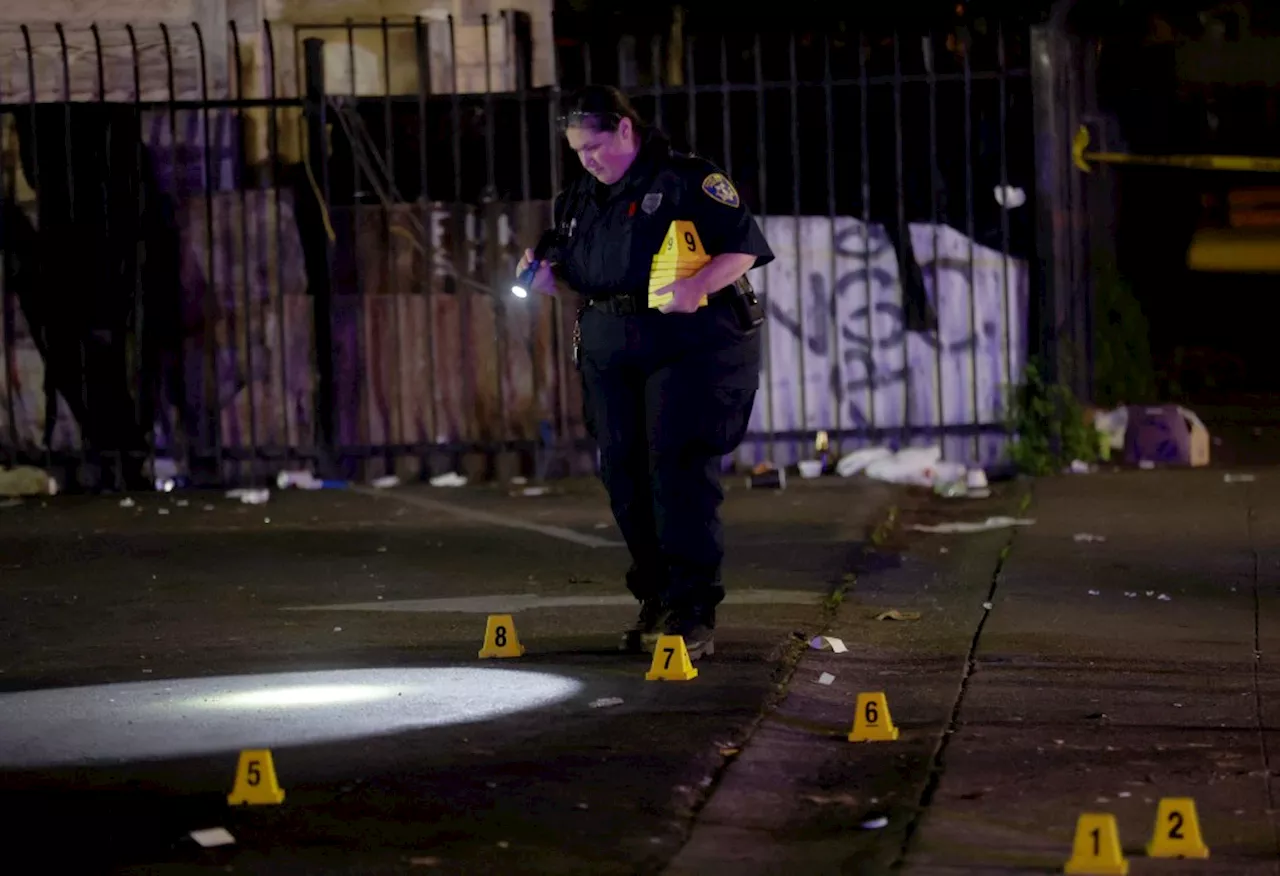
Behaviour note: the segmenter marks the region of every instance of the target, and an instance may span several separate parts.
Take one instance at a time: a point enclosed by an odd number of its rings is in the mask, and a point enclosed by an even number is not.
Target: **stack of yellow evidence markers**
[[[656,309],[672,301],[672,293],[658,295],[659,291],[675,282],[692,276],[710,261],[692,221],[675,220],[671,224],[658,253],[653,257],[648,294],[648,308]],[[698,307],[708,304],[705,295]]]

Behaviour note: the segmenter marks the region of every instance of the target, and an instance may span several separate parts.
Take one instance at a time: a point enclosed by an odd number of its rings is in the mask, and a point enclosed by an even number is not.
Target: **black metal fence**
[[[489,20],[231,26],[224,36],[173,28],[36,32],[26,27],[0,49],[0,240],[4,258],[0,461],[66,468],[73,483],[137,486],[172,468],[198,481],[248,480],[307,465],[343,477],[436,472],[551,474],[591,459],[581,425],[580,396],[565,344],[572,314],[554,301],[519,301],[506,294],[514,262],[546,225],[551,197],[577,168],[555,134],[561,92],[591,80],[618,83],[677,144],[721,163],[761,222],[779,258],[752,278],[769,305],[766,364],[752,426],[737,461],[791,463],[821,430],[846,450],[867,442],[935,441],[953,458],[990,459],[1001,451],[1007,385],[1017,381],[1027,355],[1036,242],[1033,120],[1026,31],[899,33],[693,33],[619,38],[616,52],[599,40],[553,46],[522,13]]]

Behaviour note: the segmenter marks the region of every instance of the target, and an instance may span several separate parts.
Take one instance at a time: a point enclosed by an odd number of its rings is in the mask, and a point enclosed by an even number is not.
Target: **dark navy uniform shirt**
[[[553,218],[566,243],[556,272],[573,290],[594,300],[625,296],[642,298],[647,295],[651,266],[673,220],[692,220],[708,257],[732,252],[757,255],[753,268],[765,265],[775,258],[757,224],[729,179],[709,160],[673,151],[666,137],[654,129],[646,129],[640,152],[622,180],[607,186],[586,173],[556,198]]]

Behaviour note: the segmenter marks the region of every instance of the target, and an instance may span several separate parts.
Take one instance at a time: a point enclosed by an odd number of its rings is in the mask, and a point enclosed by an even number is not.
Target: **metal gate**
[[[937,442],[950,458],[993,460],[1005,440],[1005,394],[1026,360],[1036,242],[1029,33],[999,28],[952,33],[680,33],[578,41],[561,33],[555,52],[524,14],[496,18],[231,26],[225,35],[171,27],[14,32],[0,42],[0,242],[4,250],[0,459],[77,468],[81,482],[138,486],[169,468],[208,482],[251,479],[310,464],[344,478],[466,467],[471,474],[556,474],[590,465],[576,377],[566,358],[567,307],[507,295],[514,262],[548,222],[550,199],[575,168],[554,131],[561,93],[588,81],[616,82],[676,143],[723,165],[760,221],[778,259],[751,277],[769,307],[762,388],[738,462],[793,463],[823,430],[844,451],[872,442]]]

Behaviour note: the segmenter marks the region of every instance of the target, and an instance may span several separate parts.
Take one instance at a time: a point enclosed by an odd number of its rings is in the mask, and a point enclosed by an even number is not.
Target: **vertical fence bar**
[[[662,73],[662,40],[660,35],[654,35],[650,40],[651,52],[651,91],[654,101],[654,111],[653,124],[659,128],[663,128],[662,91],[663,78]]]
[[[453,208],[451,212],[452,226],[452,259],[455,278],[455,292],[462,337],[459,349],[466,364],[459,378],[463,388],[464,410],[468,401],[474,404],[473,361],[466,361],[471,347],[470,297],[472,293],[469,286],[464,288],[462,273],[466,269],[468,261],[465,257],[466,227],[464,215],[461,125],[461,110],[458,73],[456,31],[454,16],[448,16],[452,91],[451,98],[451,125],[453,149],[454,187]]]
[[[688,147],[691,152],[697,152],[697,129],[694,43],[695,37],[686,37],[684,59],[686,86],[687,114],[688,120],[687,131]]]
[[[202,412],[213,439],[212,448],[214,462],[220,478],[222,471],[222,455],[221,415],[217,361],[217,321],[220,302],[216,298],[218,291],[216,273],[214,222],[215,181],[213,171],[212,132],[210,122],[210,97],[208,80],[207,55],[202,31],[198,23],[193,22],[192,26],[197,42],[200,71],[201,107],[199,116],[203,147],[202,151],[203,165],[202,181],[204,189],[206,260],[208,278],[204,290],[204,329],[205,345],[204,368],[205,408]]]
[[[73,147],[72,142],[71,95],[69,69],[69,56],[62,23],[56,23],[55,30],[59,39],[63,80],[63,146],[68,212],[66,218],[69,228],[76,228],[76,196]],[[93,412],[89,406],[86,346],[85,334],[88,328],[88,320],[81,314],[84,324],[77,324],[77,334],[80,406],[82,412],[81,441],[82,456],[87,462],[91,457],[95,466],[103,450],[93,438]],[[50,461],[57,414],[57,389],[51,368],[46,367],[45,389],[46,393],[45,442]],[[47,232],[42,222],[39,232],[43,237]]]
[[[940,285],[939,269],[942,256],[939,249],[940,237],[940,228],[944,220],[939,211],[939,193],[941,182],[938,162],[937,87],[936,55],[934,49],[934,35],[932,30],[924,37],[923,46],[928,91],[930,183],[930,205],[932,248],[932,289],[934,310],[938,317],[936,330],[935,367],[935,395],[939,446],[943,448],[943,457],[946,458],[947,436],[946,410],[944,400],[943,348],[945,343],[943,328],[944,301]]]
[[[979,335],[978,330],[975,258],[976,242],[973,156],[972,93],[971,39],[966,37],[962,57],[964,128],[965,146],[965,213],[967,244],[967,278],[969,293],[969,336],[973,345],[970,356],[970,385],[972,397],[974,434],[973,439],[973,460],[981,461],[981,419],[978,380]]]
[[[277,63],[274,36],[270,21],[264,19],[262,23],[267,64],[269,105],[268,114],[268,147],[271,153],[271,179],[274,220],[273,224],[275,252],[271,279],[275,287],[276,326],[280,360],[281,390],[281,427],[283,435],[284,466],[289,469],[294,456],[294,438],[289,427],[289,370],[283,276],[284,245],[282,199],[283,173],[277,100]],[[294,210],[296,216],[297,207],[295,203]]]
[[[489,15],[482,14],[481,21],[484,44],[485,80],[484,108],[485,122],[485,162],[486,184],[481,200],[484,224],[485,270],[489,297],[494,307],[494,340],[498,422],[500,433],[498,443],[501,448],[508,442],[504,372],[506,365],[505,323],[506,315],[506,296],[499,294],[496,284],[496,258],[498,251],[498,224],[496,214],[498,203],[496,191],[496,155],[490,38]]]
[[[101,234],[102,250],[94,256],[98,264],[102,264],[111,246],[111,204],[108,182],[112,175],[110,134],[103,137],[103,156],[101,166],[97,168],[99,193],[103,212],[103,222]],[[95,97],[100,109],[105,106],[105,75],[100,34],[96,24],[91,24],[90,33],[94,43],[96,79],[97,87]],[[125,455],[128,454],[132,463],[136,455],[136,448],[123,446],[124,435],[118,430],[112,431],[123,440],[121,446],[107,449],[105,455],[115,460],[114,472],[116,489],[123,489],[125,482]],[[116,324],[110,324],[111,340],[108,354],[112,365],[119,364],[122,370],[121,385],[128,393],[129,375],[128,357],[122,355],[117,363],[113,354],[116,349],[125,349],[128,345],[123,339],[117,340],[115,334]],[[109,411],[106,416],[111,417],[118,416],[123,419],[125,411]],[[108,294],[114,296],[117,290],[109,287]],[[85,380],[87,386],[89,369],[86,369]],[[92,307],[90,312],[97,316]]]
[[[394,367],[390,376],[393,389],[389,393],[394,410],[387,424],[387,431],[395,430],[395,441],[387,434],[385,444],[384,465],[388,474],[394,473],[396,465],[394,446],[398,447],[406,444],[405,438],[402,401],[404,384],[403,373],[401,302],[398,274],[392,240],[393,218],[390,213],[393,208],[399,213],[401,200],[396,180],[395,143],[391,93],[391,70],[389,30],[388,20],[384,15],[380,22],[382,42],[384,90],[383,101],[385,187],[389,198],[383,204],[383,238],[385,242],[385,267],[392,312],[391,326]]]
[[[760,218],[766,229],[769,225],[767,211],[767,157],[765,109],[766,110],[761,41],[760,34],[755,33],[753,43],[754,74],[757,116],[757,138],[758,184],[760,203]],[[766,399],[767,458],[772,459],[775,452],[775,423],[772,348],[772,320],[767,318],[763,327],[763,336],[762,348],[765,359]],[[761,296],[771,311],[777,306],[769,300],[768,270],[762,278]]]
[[[317,428],[323,465],[327,472],[332,468],[336,451],[336,429],[333,323],[334,251],[336,233],[331,222],[332,202],[328,155],[328,102],[324,60],[324,42],[316,37],[304,40],[306,104],[309,117],[307,127],[307,158],[306,171],[325,224],[325,273],[313,301],[313,331],[318,390]]]
[[[553,359],[555,363],[557,386],[557,433],[562,442],[569,442],[569,375],[564,334],[565,330],[566,314],[563,303],[559,296],[554,296],[551,301],[553,320]],[[558,54],[553,43],[549,49],[552,65],[550,86],[547,99],[550,191],[553,202],[561,187],[562,159],[557,120],[562,97]]]
[[[252,292],[250,260],[249,208],[247,190],[248,161],[244,104],[245,100],[241,43],[236,22],[232,20],[229,24],[235,67],[235,92],[237,101],[238,155],[240,178],[236,183],[239,195],[241,250],[241,277],[245,310],[244,321],[245,366],[247,375],[249,430],[251,459],[249,474],[252,483],[257,484],[259,450],[257,420],[257,385],[254,357],[253,309],[255,301]]]
[[[834,411],[833,432],[838,447],[832,449],[839,453],[838,443],[843,429],[844,384],[842,372],[841,341],[838,299],[840,291],[836,246],[837,242],[836,145],[834,126],[834,109],[833,76],[831,57],[832,48],[830,34],[823,32],[823,78],[824,118],[826,137],[826,164],[828,235],[830,243],[828,247],[828,260],[829,280],[826,286],[829,292],[828,315],[832,370],[828,382],[834,395],[833,402]]]
[[[31,125],[31,135],[32,177],[30,181],[36,201],[36,214],[41,215],[45,190],[41,181],[39,150],[37,98],[37,86],[33,51],[28,26],[24,24],[21,29],[26,54],[28,83],[28,103]],[[37,253],[37,288],[44,288],[45,260],[43,242],[40,238],[40,224],[38,221],[34,237]],[[38,327],[29,325],[30,332],[42,334],[43,349],[49,350],[49,335],[46,324]],[[43,388],[46,394],[46,406],[49,402],[51,381],[50,368],[46,362]],[[44,447],[46,458],[51,460],[52,448],[47,436],[47,420],[48,410],[46,407],[46,418]],[[16,373],[16,369],[8,373]]]
[[[154,343],[148,341],[148,315],[145,303],[146,289],[144,284],[142,262],[136,252],[131,259],[134,273],[133,323],[137,346],[141,352],[135,418],[140,427],[143,441],[143,464],[148,466],[153,480],[156,472],[156,457],[154,436],[156,403],[156,372],[152,370],[159,358],[153,356]],[[136,35],[132,25],[126,24],[125,29],[130,45],[133,93],[134,176],[138,188],[135,209],[135,234],[144,240],[147,226],[147,210],[155,211],[157,207],[146,200],[146,181],[144,173],[140,59]]]
[[[1008,180],[1007,141],[1007,80],[1008,76],[1004,29],[1002,21],[997,27],[997,51],[999,104],[998,113],[999,167],[1002,197],[1007,194]],[[1009,239],[1010,235],[1008,209],[1004,204],[1000,204],[1002,295],[1004,314],[1004,345],[1005,387],[1013,383],[1011,308],[1009,297]]]
[[[584,84],[588,85],[593,84],[593,76],[591,46],[590,41],[585,41],[581,43],[581,50],[584,74]]]
[[[425,323],[424,327],[427,350],[427,383],[429,388],[428,405],[425,418],[427,434],[425,443],[429,446],[436,441],[438,421],[438,390],[436,378],[435,323],[434,315],[435,299],[433,287],[435,272],[435,251],[434,240],[435,222],[434,209],[429,193],[429,152],[428,95],[431,91],[431,63],[429,33],[429,26],[419,16],[414,19],[418,74],[418,91],[417,98],[419,118],[418,131],[421,224],[423,229],[423,269],[420,274],[421,289],[424,299]],[[430,476],[430,456],[424,460],[423,475]]]
[[[523,208],[522,215],[529,218],[532,214],[532,205],[529,120],[528,103],[530,84],[526,75],[526,63],[530,60],[525,57],[523,40],[511,39],[516,71],[516,78],[520,165],[520,202]],[[525,323],[529,332],[526,348],[530,358],[530,390],[533,403],[543,398],[542,392],[548,378],[543,370],[538,351],[538,340],[541,334],[544,298],[535,305],[531,299],[527,311],[528,318]],[[501,270],[511,270],[508,266],[502,265]],[[554,201],[555,193],[553,188],[551,194]],[[535,438],[538,432],[535,422]]]
[[[795,270],[797,321],[799,341],[798,375],[799,393],[799,432],[807,434],[809,427],[807,400],[807,380],[806,365],[808,353],[808,332],[804,299],[803,247],[800,208],[801,185],[799,120],[798,115],[798,80],[796,34],[793,28],[788,35],[788,84],[790,127],[790,144],[792,171],[792,199],[793,241],[795,257]]]
[[[184,335],[178,342],[176,362],[169,375],[175,385],[178,404],[178,423],[170,423],[172,433],[180,428],[184,439],[187,471],[191,475],[201,428],[199,417],[192,410],[192,389],[187,371],[187,339]],[[177,93],[171,35],[165,23],[159,25],[164,44],[166,68],[167,117],[169,133],[169,198],[173,217],[176,222],[181,194],[178,179]],[[185,325],[185,311],[187,306],[185,290],[179,290],[178,312],[184,316],[178,322]]]
[[[21,444],[17,423],[15,391],[11,375],[17,374],[16,355],[16,319],[15,302],[16,294],[11,287],[14,275],[13,268],[14,260],[10,252],[0,245],[0,257],[3,269],[3,280],[0,284],[0,300],[2,307],[5,380],[5,408],[8,418],[9,446],[2,456],[9,466],[16,466],[20,461]],[[7,219],[11,209],[16,216],[18,209],[16,194],[16,177],[21,171],[21,161],[16,159],[13,177],[0,180],[0,240],[13,240],[13,232],[9,231]],[[27,326],[33,337],[38,330],[36,326]]]
[[[869,428],[877,430],[876,393],[878,378],[876,370],[876,354],[878,348],[874,323],[875,311],[872,284],[871,243],[871,209],[869,107],[870,89],[868,66],[869,45],[865,33],[859,33],[860,183],[862,206],[863,244],[862,260],[866,306],[866,356],[864,367],[868,402],[866,417]]]
[[[901,40],[896,27],[892,34],[893,62],[892,89],[895,156],[896,214],[899,246],[905,248],[909,246],[910,229],[906,218],[903,125],[903,83],[901,53]],[[904,378],[903,383],[903,403],[901,432],[903,443],[909,442],[911,426],[912,376],[910,364],[909,333],[906,329],[907,297],[908,276],[903,276],[903,269],[908,267],[902,252],[896,253],[899,269],[898,273],[899,301],[902,317],[900,328]]]
[[[723,158],[726,175],[733,180],[733,154],[731,128],[731,93],[728,66],[727,40],[725,35],[721,33],[719,42],[720,50],[720,95],[722,111],[722,134],[724,154]]]
[[[368,332],[376,322],[366,317],[365,308],[372,305],[372,296],[366,294],[362,261],[363,206],[365,174],[359,156],[368,154],[360,136],[365,129],[359,109],[359,82],[357,73],[354,20],[347,18],[345,25],[347,41],[349,95],[345,107],[341,101],[333,109],[339,121],[338,130],[343,131],[347,139],[351,161],[352,182],[350,203],[345,205],[348,212],[348,251],[351,268],[351,287],[342,298],[334,298],[345,301],[341,312],[354,311],[356,361],[360,363],[362,372],[352,413],[355,417],[354,442],[357,446],[367,445],[377,397],[369,388],[377,387],[381,350],[369,343]],[[339,318],[345,330],[346,320]]]

